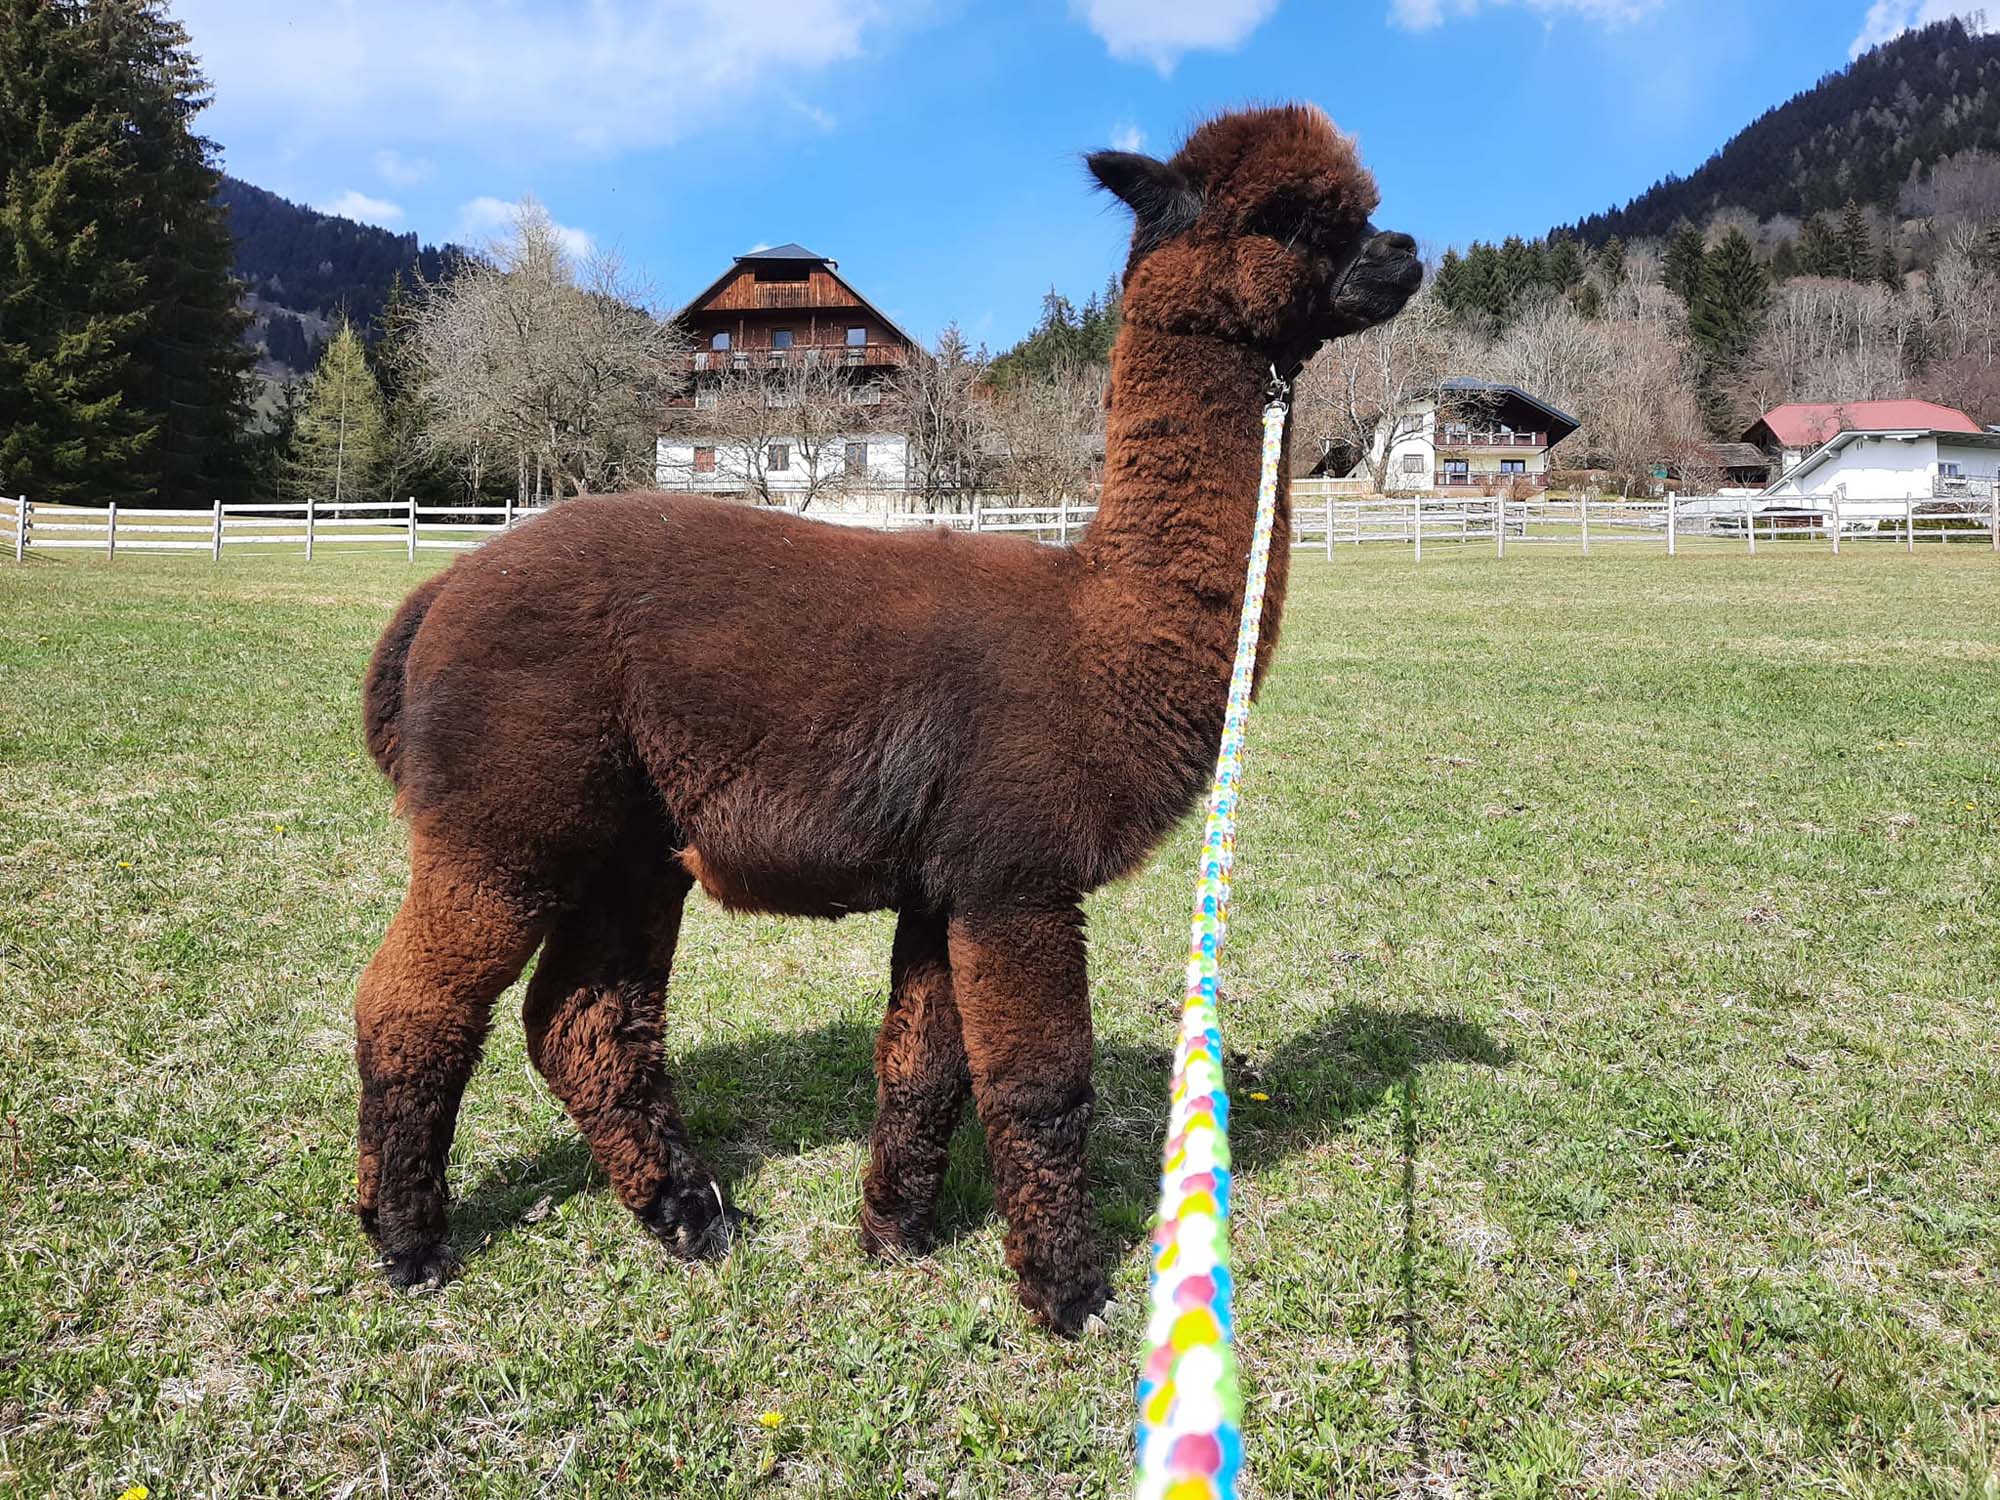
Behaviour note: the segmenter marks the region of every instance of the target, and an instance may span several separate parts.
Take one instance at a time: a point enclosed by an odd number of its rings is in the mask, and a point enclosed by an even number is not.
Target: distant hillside
[[[1924,168],[1962,151],[2000,149],[2000,35],[1974,35],[1953,19],[1911,32],[1877,49],[1756,120],[1689,177],[1669,177],[1621,209],[1586,218],[1567,231],[1589,244],[1666,237],[1682,222],[1704,225],[1721,209],[1743,209],[1761,219],[1839,209],[1850,200],[1887,207]]]
[[[308,208],[226,175],[216,197],[227,208],[236,248],[235,270],[248,289],[247,307],[256,321],[248,336],[259,345],[264,375],[280,380],[310,371],[332,320],[342,313],[365,330],[377,320],[397,274],[407,283],[419,275],[428,280],[442,279],[458,248],[423,246],[414,234],[401,235]]]

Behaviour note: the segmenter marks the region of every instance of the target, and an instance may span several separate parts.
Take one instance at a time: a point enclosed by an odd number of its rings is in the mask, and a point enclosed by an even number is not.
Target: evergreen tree
[[[199,502],[241,488],[246,472],[243,438],[249,365],[227,227],[213,200],[219,182],[210,144],[191,132],[190,122],[208,100],[185,33],[155,0],[0,0],[0,229],[0,367],[0,464],[48,497]]]
[[[1751,241],[1739,230],[1730,230],[1703,261],[1700,284],[1690,306],[1690,330],[1706,352],[1725,365],[1733,365],[1747,355],[1761,333],[1770,300],[1770,279],[1757,259]]]
[[[1703,236],[1691,226],[1683,226],[1672,238],[1665,253],[1663,275],[1665,286],[1691,306],[1698,297],[1702,284],[1707,253]]]
[[[99,101],[102,73],[79,7],[42,0],[0,0],[0,488],[50,502],[142,501],[152,493],[146,461],[157,435],[157,421],[131,400],[135,348],[149,318],[143,269],[106,220],[106,206],[125,203],[138,191],[120,117]]]
[[[1503,320],[1511,312],[1511,303],[1501,261],[1501,252],[1484,243],[1475,243],[1466,257],[1461,279],[1463,288],[1462,305],[1467,316]]]
[[[244,438],[249,420],[249,374],[255,358],[242,339],[248,322],[232,270],[233,247],[225,214],[215,202],[221,178],[212,142],[193,133],[192,122],[210,99],[186,30],[167,13],[163,0],[88,0],[110,56],[116,59],[111,81],[116,108],[127,121],[140,197],[123,223],[146,275],[151,318],[136,352],[134,401],[156,415],[161,430],[155,451],[161,504],[188,505],[246,494],[250,480]]]
[[[1807,219],[1802,229],[1797,252],[1799,270],[1806,276],[1828,278],[1841,275],[1841,252],[1839,240],[1823,215],[1816,213]]]
[[[1788,238],[1780,241],[1773,254],[1770,265],[1770,272],[1773,280],[1781,283],[1792,279],[1800,274],[1799,258],[1795,242]]]
[[[1510,236],[1503,244],[1499,253],[1499,282],[1503,298],[1495,314],[1503,319],[1511,317],[1525,302],[1534,288],[1544,281],[1542,258],[1538,250],[1528,244],[1520,236]]]
[[[1543,257],[1543,271],[1545,282],[1550,288],[1560,293],[1569,291],[1583,281],[1585,270],[1582,254],[1575,240],[1565,234],[1552,239]]]
[[[1447,249],[1433,276],[1433,290],[1441,306],[1448,312],[1458,316],[1463,310],[1461,301],[1464,291],[1463,281],[1464,261],[1456,249]]]
[[[1598,279],[1605,292],[1615,291],[1623,282],[1627,263],[1626,247],[1623,240],[1614,236],[1604,246],[1597,256],[1596,269]]]
[[[1873,242],[1873,237],[1865,212],[1857,201],[1850,200],[1845,207],[1838,236],[1839,252],[1837,274],[1851,281],[1862,282],[1872,279],[1879,265]]]
[[[1879,276],[1884,285],[1894,290],[1901,291],[1904,284],[1902,267],[1893,247],[1885,244],[1881,254],[1878,270]]]
[[[309,383],[299,408],[292,440],[290,470],[298,494],[331,503],[368,496],[385,454],[385,422],[381,394],[361,340],[351,325],[342,319]]]

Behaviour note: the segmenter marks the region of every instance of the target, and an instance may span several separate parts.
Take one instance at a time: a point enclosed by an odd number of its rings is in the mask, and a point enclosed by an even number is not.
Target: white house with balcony
[[[1805,455],[1784,476],[1764,491],[1760,509],[1811,510],[1829,516],[1838,504],[1843,528],[1895,520],[1931,507],[1946,511],[1990,506],[2000,485],[2000,433],[1924,427],[1841,431]]]
[[[1548,487],[1551,451],[1580,428],[1578,420],[1516,386],[1464,377],[1443,380],[1435,392],[1414,398],[1379,423],[1370,456],[1350,466],[1348,477],[1371,478],[1387,449],[1383,488],[1392,493],[1495,493],[1514,486],[1538,491]]]

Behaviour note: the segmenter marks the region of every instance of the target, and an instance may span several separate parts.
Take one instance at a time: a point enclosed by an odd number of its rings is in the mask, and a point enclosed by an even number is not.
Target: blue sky
[[[1953,0],[1026,0],[1008,5],[936,0],[173,0],[217,93],[202,127],[222,145],[228,170],[287,197],[438,240],[478,241],[520,195],[534,194],[581,245],[615,248],[668,305],[679,305],[752,246],[795,240],[837,258],[863,291],[923,338],[955,319],[972,339],[1003,348],[1030,325],[1051,283],[1080,300],[1123,260],[1124,217],[1087,188],[1079,153],[1109,143],[1166,154],[1203,114],[1246,101],[1310,98],[1356,135],[1384,190],[1379,222],[1442,246],[1545,229],[1631,197],[1667,171],[1687,171],[1757,115],[1906,25],[1979,8]]]

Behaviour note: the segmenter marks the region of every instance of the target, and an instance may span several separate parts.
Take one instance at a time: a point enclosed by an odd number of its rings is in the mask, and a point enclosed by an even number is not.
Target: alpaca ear
[[[1086,163],[1099,184],[1133,209],[1137,227],[1137,249],[1150,248],[1192,227],[1202,208],[1201,194],[1178,168],[1149,156],[1132,152],[1105,150],[1090,154]]]

